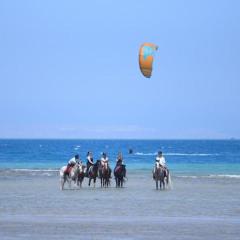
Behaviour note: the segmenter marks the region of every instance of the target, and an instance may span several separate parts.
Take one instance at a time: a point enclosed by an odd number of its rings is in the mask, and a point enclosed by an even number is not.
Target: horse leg
[[[64,189],[65,178],[63,178],[65,177],[61,178],[60,182],[61,188],[61,190],[65,190]]]
[[[115,178],[116,186],[117,189],[118,185],[117,178]]]
[[[94,187],[95,189],[96,180],[96,176],[94,179]]]
[[[158,180],[156,178],[155,182],[156,180],[156,190],[158,190]],[[160,186],[161,186],[161,185],[160,184]]]
[[[82,183],[84,178],[82,177],[80,177],[79,181],[80,179],[79,183],[79,187],[82,188]]]
[[[105,187],[108,187],[108,182],[109,184],[108,179],[108,178],[105,178]]]
[[[89,181],[88,186],[90,186],[91,182],[91,177],[89,177]]]

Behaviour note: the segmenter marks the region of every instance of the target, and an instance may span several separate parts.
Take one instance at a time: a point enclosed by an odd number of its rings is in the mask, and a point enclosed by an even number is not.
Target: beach
[[[1,171],[0,182],[1,193],[0,198],[0,227],[1,239],[5,240],[16,239],[87,239],[209,239],[239,239],[240,229],[240,210],[239,203],[240,195],[239,186],[240,178],[212,177],[172,177],[173,190],[155,190],[155,184],[151,177],[151,172],[145,171],[129,171],[127,180],[123,189],[116,189],[112,178],[111,188],[100,188],[99,179],[95,188],[87,186],[87,179],[84,180],[83,187],[79,190],[75,185],[70,189],[60,190],[58,171],[18,171],[6,170]]]

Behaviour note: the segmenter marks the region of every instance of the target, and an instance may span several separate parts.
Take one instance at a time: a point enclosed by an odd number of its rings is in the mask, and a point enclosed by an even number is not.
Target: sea
[[[58,170],[61,167],[67,164],[68,160],[78,153],[82,161],[86,163],[86,155],[88,151],[92,152],[95,160],[100,159],[102,153],[106,152],[109,157],[111,167],[114,167],[118,152],[122,152],[127,169],[131,171],[150,171],[153,167],[155,160],[158,151],[162,151],[165,157],[168,166],[173,176],[180,177],[199,177],[240,178],[240,140],[45,140],[41,139],[35,140],[0,140],[0,170],[24,171],[35,171],[39,170],[44,171]],[[130,148],[134,153],[129,154]]]
[[[28,140],[5,139],[0,141],[0,240],[6,240],[79,239],[98,239],[102,240],[119,239],[133,240],[157,239],[174,240],[178,239],[197,240],[229,240],[239,240],[240,232],[240,140],[226,140],[76,140],[46,140],[42,139]],[[79,154],[83,162],[86,162],[86,155],[89,150],[93,153],[94,161],[98,160],[103,152],[108,153],[111,168],[114,168],[118,152],[122,152],[127,170],[127,175],[123,188],[116,188],[113,176],[109,188],[101,188],[100,182],[98,178],[95,187],[92,183],[88,187],[88,178],[84,179],[82,189],[74,184],[70,185],[66,184],[63,191],[60,188],[59,169],[66,164],[75,154]],[[171,187],[164,190],[156,190],[156,186],[152,176],[152,171],[158,150],[162,151],[164,155],[171,174],[172,183]],[[131,148],[132,154],[128,153]]]

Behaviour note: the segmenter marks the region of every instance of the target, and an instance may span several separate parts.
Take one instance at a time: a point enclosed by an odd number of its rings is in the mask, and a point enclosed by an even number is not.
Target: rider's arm
[[[92,164],[94,164],[91,157],[90,159],[89,157],[89,162]]]

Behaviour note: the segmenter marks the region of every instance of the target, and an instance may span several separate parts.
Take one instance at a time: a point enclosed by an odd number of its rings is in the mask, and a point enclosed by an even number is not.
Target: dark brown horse
[[[90,186],[91,184],[91,180],[93,180],[94,184],[94,188],[96,183],[96,179],[98,176],[98,172],[100,160],[97,160],[97,161],[94,165],[89,168],[87,175],[88,178],[89,176],[89,181],[88,185]]]
[[[114,173],[116,184],[117,189],[119,187],[123,187],[124,177],[126,177],[126,166],[124,165],[119,165],[115,167],[114,172]]]
[[[100,164],[102,163],[99,163],[99,167],[98,171],[99,173],[99,177],[101,181],[101,187],[106,187],[110,186],[111,170],[111,169],[107,164],[107,167],[104,167]]]

